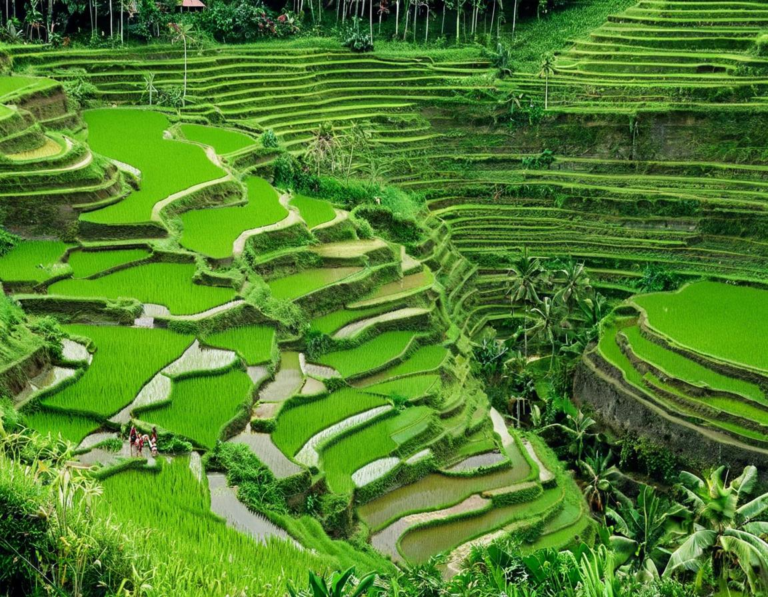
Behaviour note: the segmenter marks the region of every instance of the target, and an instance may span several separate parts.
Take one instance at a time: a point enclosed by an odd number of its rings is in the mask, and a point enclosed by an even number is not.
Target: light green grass
[[[88,435],[95,431],[100,425],[93,420],[80,416],[44,410],[40,410],[25,416],[25,425],[43,435],[50,435],[54,438],[58,436],[77,445]]]
[[[285,410],[278,418],[277,427],[272,435],[272,439],[281,450],[290,457],[294,456],[309,439],[320,431],[353,415],[386,404],[384,399],[351,389],[343,389],[324,397],[315,399],[300,406]]]
[[[73,274],[75,278],[85,278],[120,265],[126,264],[146,258],[151,254],[150,250],[138,248],[136,249],[94,251],[77,251],[73,252],[69,255],[68,262],[73,270]]]
[[[132,192],[128,197],[118,203],[99,210],[81,214],[81,220],[104,224],[125,224],[149,222],[155,204],[173,194],[202,183],[223,177],[226,173],[208,159],[203,148],[192,144],[163,138],[163,131],[169,128],[170,124],[166,116],[157,112],[134,109],[100,109],[85,111],[83,117],[88,126],[88,143],[93,151],[128,164],[140,170],[142,174],[140,190]]]
[[[308,227],[311,228],[330,221],[336,217],[335,211],[331,204],[326,201],[308,197],[303,195],[296,195],[291,200],[291,204],[298,208],[301,216],[305,221]]]
[[[0,258],[0,281],[9,282],[43,282],[60,273],[66,271],[66,267],[58,263],[63,256],[67,247],[65,243],[57,241],[23,241],[18,244],[5,255]]]
[[[715,390],[730,392],[742,395],[758,402],[766,403],[765,395],[757,385],[745,381],[720,374],[661,346],[643,337],[637,325],[622,330],[628,339],[633,352],[643,360],[655,366],[671,376],[696,386],[705,386]]]
[[[389,310],[389,306],[385,305],[358,310],[344,309],[338,310],[313,320],[311,323],[311,329],[322,333],[330,335],[346,325],[370,317],[377,315]]]
[[[193,340],[191,336],[179,335],[164,329],[148,329],[111,326],[70,325],[65,328],[70,334],[91,338],[97,349],[91,364],[79,380],[56,394],[44,400],[45,404],[55,408],[91,413],[100,417],[111,416],[127,405],[135,398],[142,386],[162,368],[180,356]]]
[[[274,297],[278,299],[291,300],[305,295],[335,283],[361,271],[360,267],[344,267],[342,268],[323,268],[309,269],[296,274],[273,280],[268,283]]]
[[[224,129],[216,127],[193,124],[181,124],[180,129],[186,139],[213,147],[217,154],[222,155],[238,151],[247,147],[255,145],[255,140],[245,134],[227,129]]]
[[[433,410],[421,406],[407,409],[393,418],[388,418],[347,436],[322,451],[322,467],[325,472],[327,482],[332,491],[339,493],[349,493],[355,488],[351,476],[354,472],[366,464],[390,454],[400,445],[427,430]]]
[[[711,282],[699,282],[686,286],[676,293],[659,293],[637,296],[632,300],[647,312],[649,325],[678,344],[703,354],[762,370],[768,371],[768,353],[765,349],[768,336],[768,291],[747,287]]]
[[[383,395],[391,398],[396,396],[408,399],[414,399],[423,396],[429,392],[435,392],[440,386],[440,375],[418,375],[384,382],[372,385],[365,388],[367,392]]]
[[[170,403],[142,412],[139,416],[142,420],[159,426],[176,434],[186,437],[207,448],[213,448],[220,437],[224,425],[232,419],[243,405],[250,402],[253,385],[247,374],[243,371],[236,369],[223,374],[186,378],[179,381],[174,380]]]
[[[213,346],[228,349],[235,351],[244,359],[248,365],[254,365],[266,362],[271,360],[275,342],[275,329],[270,327],[253,325],[233,328],[206,336],[204,342]]]
[[[180,242],[184,246],[192,250],[214,258],[225,258],[232,255],[234,242],[244,231],[273,224],[287,217],[288,211],[280,204],[277,192],[266,180],[256,177],[249,177],[245,179],[248,203],[244,206],[186,211],[181,217],[184,228]]]
[[[200,285],[192,281],[197,267],[193,264],[163,263],[151,263],[126,269],[93,280],[63,280],[50,286],[48,294],[65,296],[114,299],[121,298],[134,298],[143,303],[150,303],[164,305],[174,314],[181,315],[198,313],[232,300],[236,296],[233,289]]]
[[[334,368],[344,377],[350,377],[359,375],[364,372],[380,368],[399,356],[407,349],[415,337],[416,333],[409,331],[390,331],[382,334],[356,348],[329,353],[321,357],[317,362]]]
[[[227,526],[223,519],[211,514],[208,487],[196,479],[185,456],[164,464],[160,472],[128,470],[103,480],[104,496],[96,501],[95,515],[110,518],[130,529],[152,528],[151,554],[159,561],[152,584],[163,586],[172,594],[193,597],[221,597],[255,591],[266,597],[282,597],[285,593],[285,579],[304,579],[307,569],[321,570],[335,565],[333,559],[304,550],[286,541],[269,540],[264,544],[258,543],[245,534]]]

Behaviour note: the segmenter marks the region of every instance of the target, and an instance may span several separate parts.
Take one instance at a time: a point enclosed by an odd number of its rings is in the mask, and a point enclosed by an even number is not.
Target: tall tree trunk
[[[414,8],[413,31],[413,40],[416,44],[417,36],[418,12],[419,10],[419,0],[415,0],[413,3]]]
[[[186,98],[187,92],[187,41],[185,35],[183,39],[184,49],[184,75],[183,86],[182,107],[186,106],[185,105]]]
[[[109,2],[109,14],[110,24],[109,28],[110,34],[110,38],[113,38],[113,1],[111,0]]]
[[[514,0],[513,13],[512,33],[513,37],[514,37],[516,29],[516,25],[518,6],[518,0]]]
[[[383,13],[380,9],[378,17],[378,33],[380,36],[381,32],[382,20]]]
[[[444,36],[445,23],[446,11],[447,2],[444,0],[443,5],[442,13],[441,28],[441,36]]]
[[[429,5],[427,4],[426,24],[425,35],[425,44],[429,43],[428,42],[429,36],[429,20],[430,14]]]
[[[460,41],[460,23],[461,9],[461,5],[458,0],[457,0],[456,11],[456,43],[458,44]]]
[[[369,29],[370,33],[371,41],[373,41],[373,0],[369,0]]]
[[[494,21],[495,17],[497,4],[497,0],[494,0],[491,18],[490,22],[491,24],[491,34],[493,34]]]
[[[545,110],[549,109],[548,108],[548,83],[549,75],[548,71],[546,72],[545,73]]]
[[[395,37],[397,38],[399,34],[399,12],[400,0],[396,0],[396,28]]]
[[[408,0],[409,4],[405,12],[405,25],[404,30],[403,41],[407,39],[408,30],[410,15],[410,4],[412,0]]]

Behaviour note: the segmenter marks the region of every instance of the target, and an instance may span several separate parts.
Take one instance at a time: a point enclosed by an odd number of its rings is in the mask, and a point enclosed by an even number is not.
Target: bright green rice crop
[[[703,354],[755,368],[768,371],[768,353],[765,349],[768,332],[768,291],[747,287],[711,282],[698,282],[687,286],[674,293],[659,293],[637,296],[633,300],[647,312],[649,325],[678,344]]]
[[[248,177],[245,181],[247,189],[247,204],[243,206],[186,211],[181,217],[184,228],[181,240],[182,245],[192,250],[214,258],[224,258],[232,255],[234,242],[244,231],[276,223],[288,216],[288,212],[279,201],[279,196],[272,186],[265,180],[257,177]]]
[[[322,467],[326,474],[326,479],[332,491],[339,493],[347,493],[355,489],[351,476],[355,471],[370,462],[389,455],[399,446],[428,428],[433,411],[427,407],[420,406],[407,409],[394,417],[383,420],[345,437],[322,450]]]
[[[78,251],[72,252],[69,256],[68,262],[73,270],[73,274],[75,278],[84,278],[102,272],[120,265],[126,264],[143,259],[149,256],[152,253],[146,249],[138,248],[134,249],[113,250],[93,251]]]
[[[97,349],[91,364],[80,379],[44,401],[46,405],[59,409],[90,413],[100,417],[107,417],[113,415],[131,402],[145,383],[161,369],[180,356],[193,340],[190,336],[176,334],[165,329],[149,329],[108,326],[72,325],[64,327],[70,334],[91,338]]]
[[[88,435],[96,430],[100,425],[93,420],[85,417],[64,413],[44,410],[40,410],[25,416],[25,425],[43,435],[59,436],[77,445]]]
[[[255,145],[255,141],[250,137],[242,133],[226,129],[216,127],[193,124],[181,124],[180,129],[186,139],[213,147],[217,154],[222,155],[238,151],[247,147]]]
[[[239,408],[245,404],[250,405],[253,385],[247,373],[236,369],[223,374],[186,378],[179,381],[174,381],[170,402],[142,412],[140,416],[142,420],[188,438],[207,448],[212,448],[220,437],[223,426],[236,415]]]
[[[223,520],[211,513],[209,492],[204,482],[200,483],[191,472],[187,457],[178,457],[169,464],[163,464],[161,472],[128,470],[103,480],[104,495],[95,504],[95,516],[109,517],[130,529],[152,528],[150,553],[158,563],[152,586],[160,594],[181,595],[192,597],[223,597],[227,595],[256,594],[266,597],[282,597],[285,593],[285,579],[304,579],[307,569],[321,570],[336,567],[335,560],[299,548],[288,542],[273,540],[261,545],[242,533],[227,526]]]
[[[289,457],[294,456],[309,439],[320,431],[353,415],[385,404],[384,399],[351,389],[343,389],[324,397],[315,399],[299,406],[285,410],[280,415],[277,422],[277,427],[272,435],[273,442]]]
[[[390,305],[383,305],[359,310],[343,309],[338,310],[313,320],[311,323],[311,329],[326,334],[331,334],[348,324],[380,314],[390,309]]]
[[[273,280],[268,283],[273,296],[278,299],[291,300],[335,283],[361,271],[360,267],[343,267],[339,268],[323,268],[309,269],[296,274]]]
[[[57,264],[63,256],[67,247],[65,243],[57,241],[22,241],[0,259],[0,281],[9,282],[42,282],[65,270],[65,266]]]
[[[205,343],[216,347],[234,350],[245,360],[248,365],[253,365],[266,362],[271,360],[275,343],[275,329],[270,327],[253,325],[234,328],[212,334],[205,338]]]
[[[170,125],[166,115],[148,110],[128,109],[98,109],[84,112],[83,116],[89,128],[88,143],[93,151],[128,164],[140,170],[142,174],[140,190],[132,192],[125,200],[99,210],[82,214],[81,219],[90,222],[106,224],[141,223],[150,221],[152,210],[155,204],[173,194],[202,183],[223,177],[226,173],[208,159],[203,148],[193,144],[163,138],[163,133]]]
[[[444,362],[448,354],[448,349],[440,345],[427,345],[419,348],[403,362],[382,372],[376,376],[376,381],[408,375],[415,373],[421,373],[435,370]]]
[[[344,377],[350,377],[359,375],[367,371],[380,368],[404,353],[416,336],[415,332],[407,331],[393,331],[384,333],[365,343],[353,349],[329,353],[321,357],[318,362],[336,369]]]
[[[193,264],[163,263],[150,263],[126,269],[92,280],[63,280],[50,286],[48,294],[81,297],[101,297],[111,299],[126,297],[134,298],[143,303],[161,304],[169,308],[171,312],[178,315],[198,313],[230,301],[236,296],[232,289],[200,285],[192,281],[197,267]]]
[[[749,398],[758,402],[766,403],[765,395],[757,385],[718,373],[644,338],[636,325],[622,330],[628,339],[632,349],[640,358],[654,365],[669,375],[691,384],[699,386],[703,385],[713,389],[735,393]]]
[[[312,198],[302,195],[296,195],[291,199],[291,204],[298,208],[301,216],[305,221],[308,227],[311,228],[330,221],[336,217],[335,211],[332,205],[326,201]]]
[[[414,399],[423,396],[429,392],[434,392],[436,388],[439,388],[440,379],[440,375],[417,375],[388,381],[372,385],[365,388],[367,392],[383,395],[388,397],[392,397],[396,396],[408,399]]]

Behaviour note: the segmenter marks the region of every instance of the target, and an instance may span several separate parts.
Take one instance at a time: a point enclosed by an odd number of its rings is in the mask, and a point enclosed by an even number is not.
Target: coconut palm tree
[[[705,480],[689,472],[681,472],[679,489],[692,513],[692,533],[671,556],[663,575],[668,576],[681,571],[696,572],[698,581],[702,578],[705,564],[709,562],[720,592],[726,595],[731,574],[740,570],[746,578],[751,594],[768,590],[768,543],[763,539],[768,533],[768,523],[756,519],[762,517],[768,508],[768,492],[745,503],[741,503],[755,488],[757,481],[757,469],[753,466],[746,466],[741,475],[726,483],[727,472],[725,466],[713,470]]]
[[[547,54],[540,65],[540,69],[538,75],[539,78],[545,78],[545,110],[548,110],[548,90],[549,78],[554,72],[554,65],[555,61],[553,55]]]
[[[524,354],[527,359],[528,353],[528,334],[527,327],[531,304],[539,303],[538,291],[543,282],[543,270],[540,260],[529,255],[526,248],[521,257],[514,261],[507,274],[507,291],[514,309],[515,304],[523,303],[526,308],[526,317],[523,325],[524,335]]]
[[[183,42],[184,54],[184,72],[183,83],[182,106],[185,105],[187,93],[187,76],[188,70],[187,51],[189,43],[194,43],[194,40],[191,35],[192,31],[192,26],[188,23],[172,23],[169,23],[172,37],[172,43]]]
[[[659,570],[663,569],[670,557],[669,546],[673,544],[683,532],[680,522],[686,515],[686,509],[678,504],[671,503],[667,500],[660,498],[652,487],[644,485],[637,498],[636,505],[623,496],[619,510],[608,508],[606,515],[614,524],[614,530],[617,534],[610,537],[610,542],[627,572],[633,572],[640,580],[647,581],[659,578]]]
[[[542,336],[545,341],[549,342],[551,348],[550,371],[553,369],[556,349],[556,344],[560,330],[562,330],[564,318],[557,304],[554,303],[550,297],[544,297],[537,307],[533,308],[532,313],[537,320],[533,327],[533,331]]]
[[[627,500],[615,485],[621,475],[619,469],[611,463],[613,455],[611,451],[604,455],[598,451],[592,456],[586,456],[584,460],[580,460],[578,464],[586,480],[583,490],[584,497],[594,512],[603,514],[611,498],[616,495],[623,500]]]
[[[566,306],[568,313],[570,314],[574,304],[586,298],[591,290],[591,284],[584,264],[569,260],[559,269],[555,273],[554,281],[559,287],[555,296],[562,304]]]

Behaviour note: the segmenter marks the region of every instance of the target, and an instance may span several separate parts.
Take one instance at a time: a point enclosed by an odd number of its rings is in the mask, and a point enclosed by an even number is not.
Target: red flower
[[[277,18],[278,22],[283,23],[286,21],[286,16],[283,14],[282,14]]]

